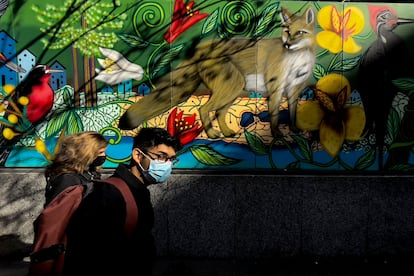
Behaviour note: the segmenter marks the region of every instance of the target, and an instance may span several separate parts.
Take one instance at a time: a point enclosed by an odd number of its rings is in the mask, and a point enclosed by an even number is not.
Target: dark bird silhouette
[[[26,70],[15,63],[11,61],[1,52],[0,53],[0,68],[3,65],[16,72],[21,73],[25,73],[26,71]]]
[[[61,70],[53,70],[44,65],[38,65],[31,70],[26,77],[15,89],[11,94],[2,101],[8,103],[7,108],[4,113],[3,117],[4,121],[10,120],[9,117],[12,114],[16,115],[17,122],[3,123],[1,124],[0,149],[0,165],[4,165],[11,150],[13,145],[17,142],[22,135],[30,134],[34,129],[47,115],[53,107],[54,97],[54,92],[49,83],[51,74],[55,72],[61,72]]]
[[[409,51],[405,42],[393,31],[400,25],[414,22],[414,20],[399,18],[392,8],[385,6],[376,6],[368,5],[370,16],[371,26],[378,38],[370,45],[362,56],[358,72],[358,90],[361,96],[365,110],[366,116],[366,131],[375,133],[378,155],[379,169],[383,170],[384,141],[388,115],[394,98],[397,92],[396,87],[392,84],[392,80],[410,75]]]

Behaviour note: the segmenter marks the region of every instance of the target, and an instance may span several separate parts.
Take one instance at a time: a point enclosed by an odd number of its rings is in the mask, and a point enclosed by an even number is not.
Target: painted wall
[[[0,73],[3,116],[0,121],[2,127],[0,160],[3,167],[42,167],[48,163],[46,150],[52,155],[59,135],[91,130],[101,131],[110,140],[105,167],[112,168],[123,162],[128,162],[132,137],[140,127],[159,126],[178,136],[185,145],[176,168],[225,170],[264,169],[297,171],[411,171],[413,167],[411,112],[411,93],[414,89],[413,66],[413,4],[404,3],[356,3],[284,1],[185,1],[181,0],[143,1],[82,1],[57,0],[50,4],[37,0],[31,0],[16,8],[11,2],[0,18],[0,50],[5,58],[0,63]],[[16,111],[11,103],[18,102],[14,92],[10,92],[10,85],[20,90],[22,74],[26,77],[34,64],[44,64],[64,72],[52,73],[51,82],[54,92],[53,106],[41,122],[31,123],[25,115],[30,103]],[[17,121],[8,116],[17,112]],[[46,147],[35,147],[37,141]]]

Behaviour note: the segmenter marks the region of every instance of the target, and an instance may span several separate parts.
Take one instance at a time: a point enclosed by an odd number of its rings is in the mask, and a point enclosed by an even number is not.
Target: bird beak
[[[414,23],[414,19],[408,19],[402,18],[398,18],[397,23],[399,25],[407,24],[412,23]]]
[[[49,69],[45,70],[45,73],[48,74],[60,72],[65,72],[63,70],[55,69]]]

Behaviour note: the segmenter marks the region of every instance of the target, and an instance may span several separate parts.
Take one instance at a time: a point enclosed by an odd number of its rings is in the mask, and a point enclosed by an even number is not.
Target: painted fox
[[[257,86],[264,86],[268,95],[268,106],[271,123],[272,135],[276,137],[281,135],[278,126],[279,108],[283,95],[287,96],[290,118],[290,126],[292,130],[296,130],[295,124],[297,100],[300,93],[307,85],[307,80],[311,76],[315,62],[315,52],[316,46],[314,32],[315,17],[313,9],[310,7],[300,16],[290,13],[286,8],[281,7],[280,16],[283,28],[281,38],[263,38],[259,39],[233,38],[225,40],[216,40],[205,42],[197,46],[192,57],[184,61],[174,70],[161,78],[156,87],[151,93],[135,103],[121,116],[118,127],[122,129],[134,129],[144,122],[187,100],[202,83],[211,93],[209,100],[199,108],[200,119],[209,138],[221,138],[221,133],[212,127],[212,117],[211,111],[215,113],[221,132],[226,137],[234,136],[235,132],[228,127],[225,120],[227,111],[237,97],[241,96],[244,91],[256,90]],[[255,80],[252,88],[251,81],[246,81],[253,76]]]

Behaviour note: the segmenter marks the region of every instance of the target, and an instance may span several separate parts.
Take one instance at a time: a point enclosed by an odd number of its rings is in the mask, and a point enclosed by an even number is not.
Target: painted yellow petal
[[[317,42],[319,46],[330,51],[332,53],[336,54],[342,51],[342,41],[341,37],[337,34],[333,32],[329,31],[322,31],[317,34],[316,39]]]
[[[336,97],[341,90],[346,86],[347,88],[347,95],[346,99],[348,99],[351,92],[351,88],[350,84],[348,80],[345,76],[336,73],[332,73],[325,76],[318,80],[316,87],[317,89],[321,90],[326,93],[330,96],[332,97]]]
[[[3,86],[3,91],[8,95],[12,94],[14,92],[15,88],[15,86],[7,84]]]
[[[365,24],[364,15],[362,11],[357,7],[353,6],[351,7],[345,8],[344,13],[346,14],[350,9],[350,15],[349,20],[346,25],[345,28],[347,31],[351,31],[351,34],[354,35],[359,34],[363,29]]]
[[[5,128],[2,133],[4,138],[8,140],[12,140],[17,134],[11,129],[9,128]]]
[[[362,48],[360,45],[358,45],[352,37],[347,37],[349,38],[345,41],[344,42],[343,51],[347,53],[354,54],[360,52]]]
[[[47,151],[47,148],[45,142],[38,137],[36,137],[35,140],[35,149],[39,152],[43,154],[43,153]]]
[[[7,119],[8,119],[9,122],[13,124],[17,124],[18,122],[18,117],[14,114],[10,114]]]
[[[317,101],[307,101],[302,103],[297,107],[296,120],[296,125],[299,129],[307,131],[311,131],[318,130],[322,119],[323,119],[325,113],[324,112],[321,107]]]
[[[29,104],[29,98],[25,96],[20,96],[22,97],[19,97],[18,101],[21,105],[25,106]]]
[[[317,18],[319,24],[322,29],[326,30],[330,30],[332,29],[331,24],[331,15],[333,8],[333,6],[325,6],[327,7],[323,7],[318,13]]]
[[[344,119],[345,123],[345,139],[347,140],[356,141],[360,139],[365,126],[366,119],[364,110],[362,107],[358,106],[350,106],[345,109]]]
[[[50,161],[52,158],[52,157],[46,146],[45,142],[38,137],[36,137],[35,140],[35,148],[39,153],[43,154],[46,159]]]
[[[326,123],[326,121],[322,121],[320,127],[320,141],[329,155],[332,157],[336,157],[338,154],[341,148],[344,141],[345,133],[345,127],[343,122],[338,122],[341,124],[337,126],[334,126]]]

